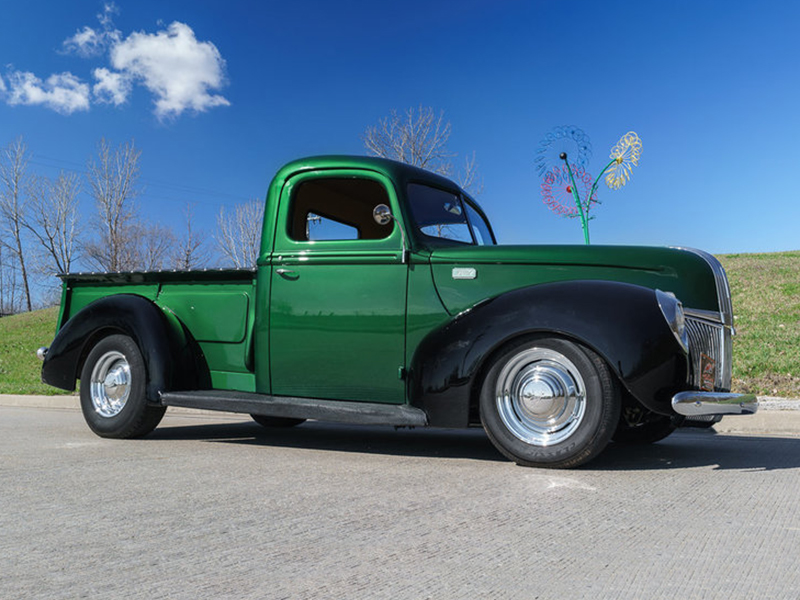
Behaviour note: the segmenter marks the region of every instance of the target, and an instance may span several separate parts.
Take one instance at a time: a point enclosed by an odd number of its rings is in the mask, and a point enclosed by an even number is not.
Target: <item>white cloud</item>
[[[184,23],[174,22],[166,29],[153,34],[135,32],[122,41],[113,45],[111,49],[111,63],[113,67],[140,82],[156,96],[156,115],[160,118],[180,115],[184,110],[201,112],[213,107],[230,105],[229,101],[221,95],[214,95],[208,92],[224,86],[224,72],[225,62],[212,42],[199,42],[191,28]]]
[[[41,105],[65,114],[90,109],[90,102],[120,106],[128,100],[135,84],[143,86],[154,95],[155,113],[159,119],[180,116],[184,111],[203,112],[213,107],[231,105],[226,98],[215,92],[225,85],[225,62],[215,45],[207,41],[198,41],[190,25],[175,21],[166,28],[159,21],[157,33],[135,32],[124,39],[122,33],[114,26],[113,17],[120,12],[114,2],[106,2],[97,17],[99,24],[95,27],[85,26],[62,42],[62,52],[86,58],[108,57],[109,65],[93,69],[94,84],[86,83],[71,73],[54,74],[43,81],[32,73],[23,71],[8,72],[5,82],[0,76],[0,99],[11,105]]]
[[[120,11],[114,3],[105,3],[103,12],[96,15],[102,27],[100,30],[85,26],[63,42],[62,45],[65,53],[73,53],[85,58],[102,55],[111,45],[120,41],[121,32],[114,28],[112,16]]]
[[[124,73],[120,73],[112,72],[104,68],[99,68],[94,70],[93,75],[99,81],[92,88],[94,96],[99,102],[111,104],[118,106],[125,103],[131,91],[132,85],[130,77]]]
[[[45,106],[63,114],[70,114],[76,111],[89,109],[89,86],[69,72],[51,75],[44,82],[32,73],[28,72],[16,71],[8,76],[8,91],[6,100],[9,105],[40,105]]]
[[[106,43],[102,33],[98,33],[95,29],[86,26],[71,37],[66,39],[63,43],[64,50],[69,53],[74,53],[84,57],[88,57],[100,55],[105,51]]]
[[[104,29],[109,30],[113,29],[113,24],[112,15],[117,14],[120,12],[118,7],[113,1],[104,3],[103,12],[97,15],[97,17]]]

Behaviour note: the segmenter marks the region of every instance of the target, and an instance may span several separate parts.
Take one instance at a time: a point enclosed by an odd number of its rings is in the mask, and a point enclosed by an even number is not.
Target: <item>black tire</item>
[[[501,453],[519,465],[554,468],[571,468],[585,463],[595,457],[606,447],[618,423],[621,403],[618,383],[603,360],[590,349],[559,338],[523,338],[509,344],[495,357],[483,381],[480,400],[481,421],[488,436]]]
[[[618,426],[611,439],[616,443],[632,445],[640,445],[654,443],[666,438],[675,431],[677,427],[672,417],[657,414],[640,407],[627,406],[622,409]]]
[[[273,417],[261,415],[251,414],[253,420],[264,427],[271,428],[287,428],[296,426],[304,423],[307,419],[297,418]]]
[[[126,335],[111,335],[100,340],[91,350],[82,368],[80,390],[81,406],[84,417],[90,428],[100,437],[125,439],[141,437],[151,432],[159,424],[167,407],[149,405],[146,400],[145,390],[147,377],[146,365],[139,349],[134,341]]]

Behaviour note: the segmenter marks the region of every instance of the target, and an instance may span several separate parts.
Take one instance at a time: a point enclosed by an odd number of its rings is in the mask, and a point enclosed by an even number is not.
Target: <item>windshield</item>
[[[494,245],[495,241],[489,225],[476,208],[459,194],[421,184],[411,183],[407,189],[411,211],[417,230],[432,241],[446,241],[446,243],[453,243],[476,245]]]

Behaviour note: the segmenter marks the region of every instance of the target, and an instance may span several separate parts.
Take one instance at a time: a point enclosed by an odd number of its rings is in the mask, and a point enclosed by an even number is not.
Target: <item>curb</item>
[[[754,415],[741,415],[725,416],[722,421],[714,425],[714,430],[719,433],[784,435],[800,435],[800,399],[792,399],[769,397],[759,397],[759,411]],[[78,395],[59,395],[55,396],[33,395],[14,395],[0,394],[0,406],[13,407],[80,410]],[[199,415],[221,418],[232,418],[232,413],[174,407],[170,407],[168,414]],[[243,418],[244,414],[235,416]]]

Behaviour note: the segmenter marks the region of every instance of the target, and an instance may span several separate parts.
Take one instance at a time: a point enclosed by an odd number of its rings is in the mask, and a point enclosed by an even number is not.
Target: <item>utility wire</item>
[[[220,191],[181,184],[169,183],[140,177],[139,181],[144,184],[166,190],[193,195],[201,195],[244,202],[252,199]],[[29,163],[47,168],[64,170],[88,177],[88,172],[84,166],[76,162],[35,154]],[[183,203],[188,201],[184,198],[177,198],[147,193],[146,198]],[[195,203],[213,206],[222,206],[226,203],[221,200],[216,202],[202,201],[192,198],[191,203]],[[70,166],[62,166],[41,161],[43,160]]]

